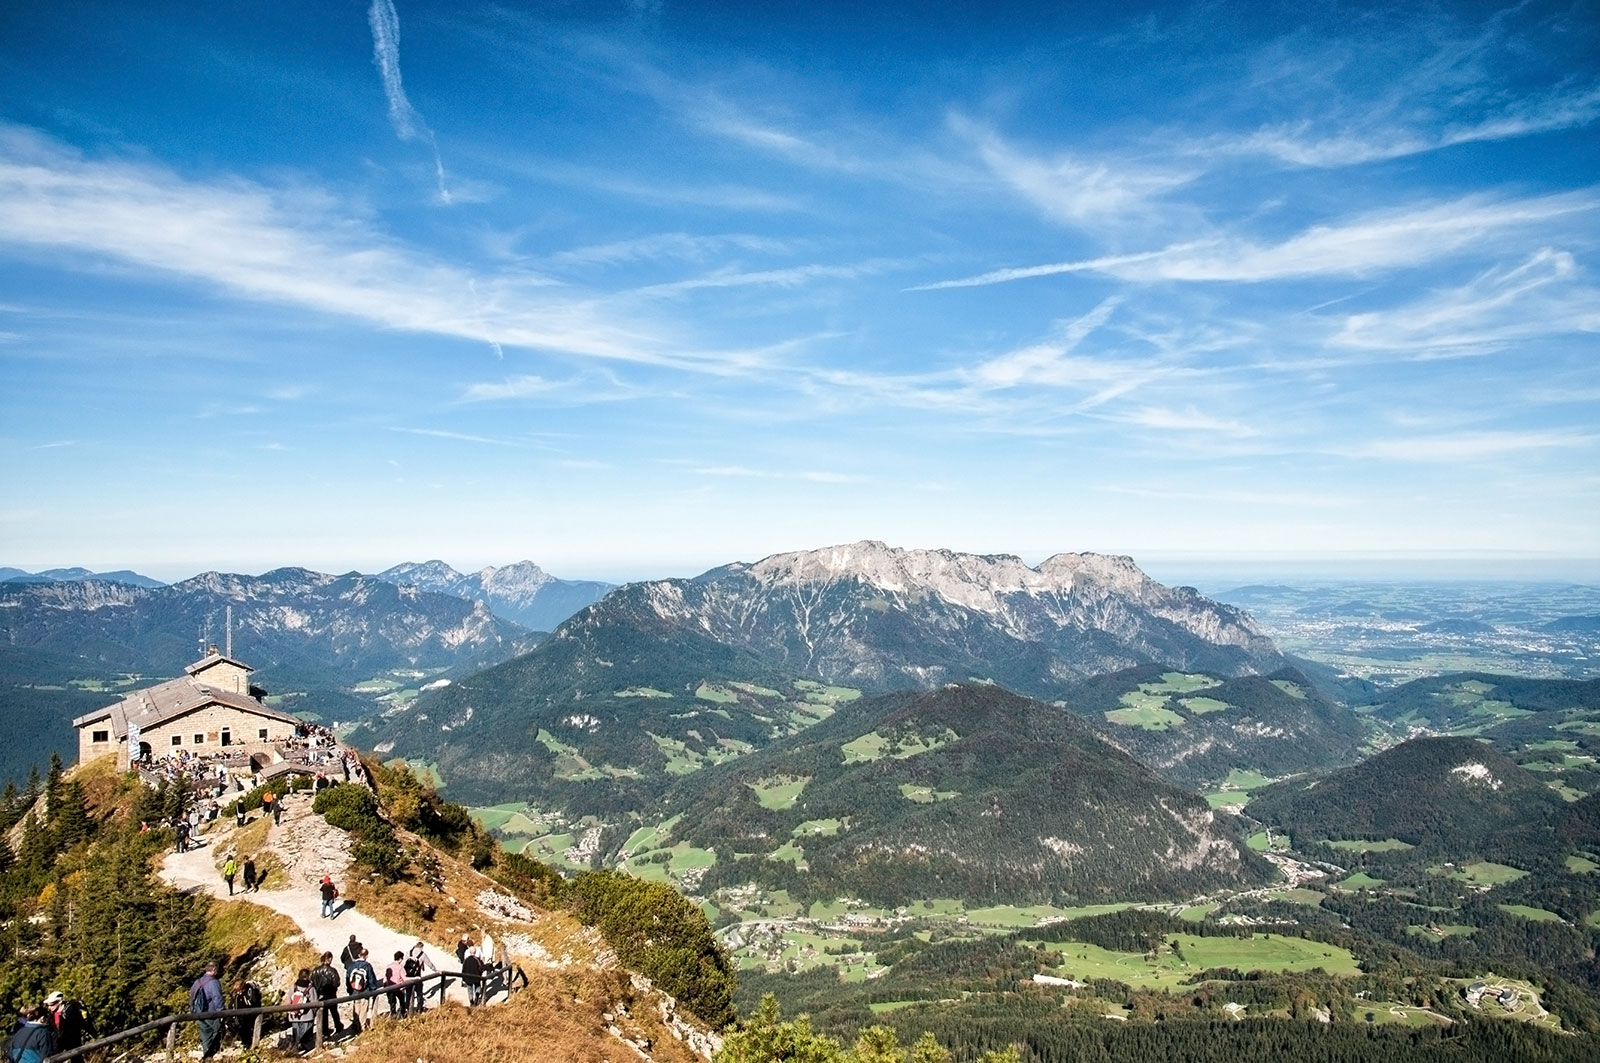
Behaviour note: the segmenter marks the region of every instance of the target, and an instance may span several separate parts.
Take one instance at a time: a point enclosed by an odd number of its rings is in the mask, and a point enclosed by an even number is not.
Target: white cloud
[[[1548,230],[1556,223],[1600,207],[1600,200],[1591,190],[1520,199],[1495,200],[1475,195],[1450,202],[1378,212],[1337,223],[1317,225],[1276,244],[1262,244],[1238,237],[1180,244],[1156,251],[1005,270],[924,286],[931,289],[975,286],[1049,275],[1098,272],[1137,282],[1181,281],[1256,282],[1323,276],[1359,276],[1426,264],[1510,230]]]
[[[1583,448],[1593,445],[1597,436],[1566,430],[1536,430],[1532,431],[1483,431],[1375,440],[1338,452],[1350,457],[1431,463],[1450,463],[1487,459],[1538,451]]]
[[[1226,435],[1236,437],[1249,437],[1258,435],[1257,430],[1242,422],[1218,417],[1191,406],[1181,410],[1150,406],[1145,406],[1111,416],[1107,419],[1142,427],[1166,431],[1195,432]]]
[[[560,386],[536,375],[523,375],[500,382],[480,382],[466,387],[461,400],[469,402],[506,400],[524,398],[548,393]]]
[[[398,14],[392,0],[372,0],[368,16],[374,44],[374,63],[379,71],[388,105],[390,121],[400,139],[407,141],[420,137],[432,150],[438,194],[442,202],[449,204],[455,201],[448,186],[442,161],[434,135],[410,102],[404,90],[399,63],[399,46],[400,30]]]
[[[0,124],[0,243],[92,256],[213,285],[237,296],[359,319],[382,328],[700,371],[727,371],[718,354],[681,348],[660,326],[642,322],[582,293],[550,292],[542,279],[510,274],[482,277],[427,257],[370,229],[325,195],[301,189],[275,189],[239,180],[195,182],[158,167],[125,162],[85,160],[27,131]],[[729,363],[748,368],[754,357],[745,351]]]
[[[1367,350],[1421,351],[1443,353],[1492,349],[1514,340],[1563,332],[1600,332],[1600,290],[1580,282],[1576,262],[1570,253],[1543,248],[1515,267],[1488,270],[1465,285],[1435,293],[1425,299],[1394,309],[1349,315],[1329,343],[1338,347]]]
[[[680,232],[656,234],[629,240],[579,247],[549,255],[545,261],[554,266],[615,265],[625,263],[671,259],[702,261],[730,249],[749,251],[766,254],[784,254],[790,249],[784,241],[747,234],[697,235]]]
[[[850,280],[883,272],[899,264],[884,259],[855,264],[841,265],[814,264],[761,271],[743,271],[732,268],[717,270],[705,275],[633,289],[635,294],[670,295],[694,290],[757,286],[792,288],[820,280]]]
[[[1439,124],[1438,128],[1422,131],[1397,122],[1384,127],[1353,128],[1333,135],[1318,135],[1311,120],[1266,126],[1244,136],[1209,139],[1187,149],[1197,155],[1263,155],[1298,167],[1333,168],[1392,159],[1474,142],[1495,141],[1586,126],[1600,117],[1600,86],[1575,91],[1562,89],[1542,97],[1515,101],[1493,114],[1473,120]]]
[[[1194,180],[1194,168],[1156,168],[1120,160],[1098,159],[1061,152],[1046,160],[1023,153],[994,132],[958,116],[951,118],[952,127],[972,141],[987,168],[1006,185],[1054,219],[1090,229],[1102,229],[1138,214],[1147,219],[1156,200]]]

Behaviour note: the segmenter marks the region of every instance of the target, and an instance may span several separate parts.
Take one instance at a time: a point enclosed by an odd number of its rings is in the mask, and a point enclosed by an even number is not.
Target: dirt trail
[[[352,934],[369,949],[369,958],[380,979],[397,951],[406,952],[418,941],[374,920],[339,898],[334,919],[322,918],[318,885],[324,873],[332,875],[336,884],[342,886],[341,876],[348,861],[349,843],[346,835],[310,812],[310,797],[298,796],[287,799],[281,824],[270,829],[266,845],[280,854],[288,881],[276,881],[256,892],[243,893],[241,880],[236,880],[236,893],[230,899],[226,883],[216,866],[220,853],[230,851],[233,828],[216,823],[200,840],[205,843],[184,853],[169,853],[161,869],[162,878],[179,890],[204,892],[225,902],[258,904],[287,916],[299,926],[306,940],[318,950],[332,952],[336,959]],[[428,943],[425,952],[438,970],[453,970],[459,967],[456,957]],[[458,981],[452,984],[447,998],[466,1004],[466,993]],[[430,994],[429,1007],[438,1002],[436,996]],[[380,998],[379,1011],[386,1010]]]

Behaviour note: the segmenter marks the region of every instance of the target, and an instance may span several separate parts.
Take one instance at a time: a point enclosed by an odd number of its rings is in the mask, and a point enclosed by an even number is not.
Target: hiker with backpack
[[[259,986],[255,982],[238,979],[233,984],[229,1007],[234,1009],[260,1008],[262,999]],[[235,1021],[240,1044],[247,1050],[254,1044],[256,1017],[240,1016]]]
[[[324,875],[320,884],[321,906],[321,918],[335,918],[334,902],[338,896],[338,889],[333,883],[330,876]]]
[[[229,854],[222,869],[222,876],[227,883],[230,898],[234,895],[234,882],[239,870],[235,855]]]
[[[311,984],[319,1001],[334,1001],[340,994],[341,978],[332,965],[333,956],[332,952],[323,952],[319,965],[310,971]],[[345,1038],[345,1027],[337,1005],[331,1005],[321,1009],[322,1017],[320,1024],[323,1040],[328,1041],[330,1022],[333,1028],[332,1035],[335,1040]]]
[[[309,1008],[303,1006],[287,1013],[291,1027],[294,1044],[297,1050],[303,1051],[311,1047],[312,1037],[312,1017]],[[286,1003],[293,1005],[306,1005],[315,998],[315,992],[311,986],[309,969],[302,968],[299,971]]]
[[[54,1051],[53,1036],[43,1007],[29,1005],[20,1011],[20,1025],[7,1042],[6,1047],[7,1056],[11,1063],[40,1063]]]
[[[244,858],[242,867],[243,877],[243,887],[245,892],[259,892],[259,881],[256,866],[252,855],[247,854]]]
[[[218,979],[218,964],[214,961],[207,963],[205,971],[191,986],[189,996],[189,1008],[191,1013],[200,1014],[223,1011],[225,1007],[221,985]],[[220,1050],[222,1023],[220,1018],[198,1020],[202,1059],[210,1058]]]
[[[408,952],[405,962],[405,970],[408,978],[416,978],[428,973],[436,973],[438,969],[427,955],[424,941],[418,940]],[[427,992],[427,983],[419,983],[412,989],[412,1009],[418,1013],[426,1010],[425,1003]]]
[[[368,950],[357,943],[358,955],[346,968],[346,989],[349,994],[357,994],[377,989],[379,984],[378,976],[368,957]],[[370,1027],[376,1006],[376,995],[352,1003],[352,1025],[356,1030]]]
[[[92,1036],[92,1025],[88,1020],[84,1004],[78,999],[66,999],[61,991],[52,991],[44,1001],[56,1053],[77,1048]]]

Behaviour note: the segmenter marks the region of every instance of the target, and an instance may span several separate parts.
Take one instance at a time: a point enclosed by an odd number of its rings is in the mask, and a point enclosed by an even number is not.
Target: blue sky
[[[1325,4],[907,5],[619,3],[16,2],[0,16],[0,564],[135,567],[159,576],[296,564],[339,571],[439,556],[463,568],[530,557],[563,577],[638,578],[861,538],[1038,557],[1089,548],[1141,558],[1596,558],[1600,549],[1600,12],[1593,3],[1453,4],[1419,11]]]

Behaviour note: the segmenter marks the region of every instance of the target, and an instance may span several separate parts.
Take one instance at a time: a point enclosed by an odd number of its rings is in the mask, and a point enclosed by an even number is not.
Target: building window
[[[268,739],[268,728],[262,728],[258,730],[258,739],[264,741]]]
[[[104,743],[109,741],[109,731],[103,730],[92,731],[92,742],[97,743]]]
[[[170,744],[173,746],[181,746],[181,735],[177,734],[173,734],[170,739]]]
[[[201,733],[196,733],[193,737],[193,745],[202,745],[205,741],[205,736]]]

